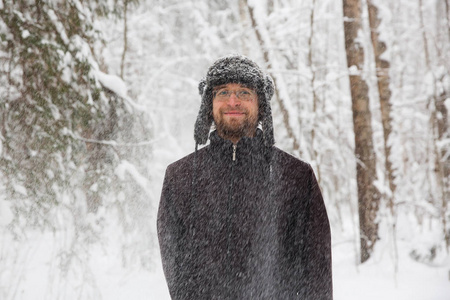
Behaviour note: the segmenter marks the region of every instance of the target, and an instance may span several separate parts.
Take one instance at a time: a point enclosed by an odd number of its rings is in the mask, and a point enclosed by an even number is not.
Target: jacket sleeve
[[[305,299],[324,299],[329,300],[333,299],[332,276],[331,234],[329,221],[321,192],[313,171],[310,166],[310,196],[307,205],[307,220],[305,227],[306,238],[304,241],[304,255],[305,271],[304,276],[309,283],[306,287],[306,295]]]
[[[166,170],[157,217],[157,231],[163,268],[170,293],[173,299],[177,298],[175,295],[182,277],[179,258],[181,254],[179,249],[180,245],[182,230],[181,223],[177,215],[175,200],[173,196],[174,192],[172,188],[174,178],[171,175],[170,167]]]

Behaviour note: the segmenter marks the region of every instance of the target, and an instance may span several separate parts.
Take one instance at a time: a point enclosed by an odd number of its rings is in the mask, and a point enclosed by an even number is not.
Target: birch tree
[[[350,87],[352,102],[353,119],[355,142],[355,154],[357,161],[356,171],[357,181],[359,221],[361,251],[360,256],[361,262],[367,261],[373,252],[375,244],[378,239],[378,224],[377,215],[379,208],[380,194],[375,184],[377,178],[376,173],[376,158],[373,144],[371,118],[368,91],[368,87],[362,75],[364,60],[364,52],[361,37],[357,34],[361,29],[361,4],[359,0],[343,0],[345,42],[346,54],[350,80]]]
[[[448,83],[450,75],[448,71],[442,70],[442,68],[433,66],[432,58],[430,52],[430,46],[428,40],[427,31],[425,25],[422,0],[419,0],[419,19],[422,30],[423,50],[427,74],[430,79],[431,90],[428,96],[427,104],[430,114],[430,118],[433,154],[434,158],[434,170],[441,200],[439,204],[440,217],[442,222],[443,234],[447,249],[450,249],[450,219],[447,211],[450,192],[450,152],[448,148],[450,136],[448,126],[448,112],[445,103],[450,88]],[[446,63],[446,54],[441,54],[438,48],[438,57],[442,56],[442,62]],[[443,48],[449,50],[448,46]]]
[[[389,141],[392,133],[392,107],[390,99],[391,96],[389,72],[390,68],[390,63],[383,55],[386,50],[386,43],[380,39],[379,26],[381,21],[378,16],[378,8],[374,5],[372,0],[368,0],[369,20],[371,32],[371,40],[374,53],[376,69],[376,74],[379,98],[380,103],[381,117],[383,129],[385,165],[385,172],[386,172],[391,195],[388,195],[388,205],[392,213],[394,210],[394,194],[396,189],[394,173],[391,154],[391,146]]]

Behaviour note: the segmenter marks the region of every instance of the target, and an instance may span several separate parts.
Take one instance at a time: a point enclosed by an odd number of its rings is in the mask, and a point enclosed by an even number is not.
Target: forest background
[[[194,150],[193,127],[200,103],[198,83],[214,60],[227,54],[240,53],[258,62],[275,80],[276,92],[272,101],[276,143],[278,147],[308,162],[313,166],[322,190],[332,228],[335,299],[447,299],[450,294],[450,213],[449,209],[450,157],[448,114],[450,107],[450,14],[449,0],[351,0],[335,1],[327,0],[143,1],[120,0],[0,1],[0,299],[168,299],[161,268],[156,232],[156,214],[165,168],[169,164]]]

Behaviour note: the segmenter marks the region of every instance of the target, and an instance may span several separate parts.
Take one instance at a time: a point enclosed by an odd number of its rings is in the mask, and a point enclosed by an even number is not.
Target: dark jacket
[[[209,145],[170,165],[166,172],[158,215],[158,234],[164,271],[172,299],[332,299],[331,250],[330,227],[320,190],[310,165],[274,147],[266,148],[263,143],[262,132],[258,130],[256,137],[240,139],[233,155],[233,144],[212,132]]]

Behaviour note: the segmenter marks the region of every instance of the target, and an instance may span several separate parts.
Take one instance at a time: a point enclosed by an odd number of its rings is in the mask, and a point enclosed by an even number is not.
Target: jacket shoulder
[[[303,160],[295,157],[292,155],[276,147],[273,147],[273,150],[272,159],[275,164],[280,164],[285,166],[289,166],[289,170],[290,169],[294,168],[298,170],[303,170],[307,171],[312,170],[310,164]]]
[[[175,176],[178,174],[182,175],[180,174],[186,175],[186,173],[190,173],[191,170],[195,161],[195,160],[200,161],[205,155],[209,146],[207,146],[202,148],[196,152],[193,152],[176,161],[172,163],[167,166],[166,175],[167,176]]]

